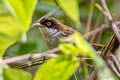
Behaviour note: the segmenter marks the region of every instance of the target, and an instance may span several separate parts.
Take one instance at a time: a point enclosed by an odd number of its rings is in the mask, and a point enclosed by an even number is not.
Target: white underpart
[[[48,31],[50,35],[53,35],[59,31],[57,29],[49,28],[45,27],[46,31]]]
[[[53,37],[59,37],[60,38],[64,37],[65,33],[61,31],[62,32],[58,32],[53,35]]]

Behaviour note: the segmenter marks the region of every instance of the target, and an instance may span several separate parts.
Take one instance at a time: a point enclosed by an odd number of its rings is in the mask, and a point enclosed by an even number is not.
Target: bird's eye
[[[47,26],[51,26],[52,23],[51,22],[47,22]]]

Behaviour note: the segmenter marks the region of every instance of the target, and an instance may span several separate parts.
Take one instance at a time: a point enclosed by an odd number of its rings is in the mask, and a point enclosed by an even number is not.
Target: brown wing
[[[74,31],[73,29],[69,27],[65,27],[63,31],[64,33],[65,35],[66,33],[66,37],[67,36],[71,35]]]

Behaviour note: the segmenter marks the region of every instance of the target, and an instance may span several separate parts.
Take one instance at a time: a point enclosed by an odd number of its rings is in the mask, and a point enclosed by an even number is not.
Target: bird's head
[[[40,29],[43,33],[52,37],[61,38],[59,37],[64,37],[68,36],[74,32],[75,31],[71,28],[61,23],[57,20],[54,18],[43,18],[43,19],[36,23],[34,24],[40,27]]]
[[[57,20],[54,18],[43,18],[40,22],[41,25],[40,28],[45,34],[54,36],[57,32],[59,32],[60,25],[59,25]]]

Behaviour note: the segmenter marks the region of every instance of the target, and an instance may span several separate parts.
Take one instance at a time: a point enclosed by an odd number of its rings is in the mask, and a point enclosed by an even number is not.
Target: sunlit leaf
[[[95,54],[96,54],[95,51],[92,46],[88,43],[87,44],[86,40],[82,37],[83,36],[78,33],[75,33],[73,36],[74,41],[76,42],[76,46],[78,47],[81,52],[81,53],[88,54],[86,55],[90,56],[94,58]]]
[[[80,53],[79,48],[78,48],[75,46],[71,44],[63,43],[65,44],[60,45],[60,47],[63,53],[64,52],[66,54],[72,54],[75,53],[73,54],[77,53],[76,54]]]
[[[0,0],[0,47],[1,45],[0,50],[0,55],[1,57],[6,49],[7,48],[18,40],[20,40],[21,39],[23,34],[25,34],[25,31],[28,30],[29,27],[32,20],[32,16],[35,6],[37,2],[37,0],[31,1],[33,0]]]
[[[78,0],[68,0],[70,1],[66,0],[56,0],[61,7],[64,11],[73,21],[78,22],[79,22],[79,13],[78,4]]]
[[[14,43],[16,41],[9,39],[10,38],[2,35],[0,35],[0,47],[1,45],[0,50],[0,56],[2,56],[7,47]]]
[[[13,18],[10,14],[10,13],[4,3],[1,1],[0,4],[0,9],[1,7],[0,14],[0,47],[1,45],[0,50],[0,56],[2,56],[4,52],[5,49],[12,44],[18,39],[19,39],[21,32],[20,26],[19,28],[18,26]]]
[[[37,0],[8,0],[9,3],[12,7],[14,11],[13,12],[11,11],[13,13],[15,13],[17,18],[24,29],[25,31],[28,30],[29,26],[30,27],[31,20],[32,22],[32,17],[35,6],[37,2]],[[10,9],[9,6],[8,9]]]
[[[4,80],[31,80],[32,76],[30,73],[20,70],[13,69],[7,68],[8,69],[4,69]]]
[[[67,44],[60,44],[60,47],[62,50],[63,51],[66,53],[71,52],[69,53],[74,53],[75,55],[75,53],[89,56],[93,58],[95,58],[96,54],[95,51],[90,44],[86,42],[82,36],[78,33],[77,32],[75,33],[71,36],[70,37],[65,39],[66,40],[62,39],[62,41],[71,41],[75,43],[75,45]]]
[[[38,70],[34,79],[35,80],[67,80],[71,77],[73,73],[77,68],[79,64],[77,60],[74,56],[66,55],[61,55],[57,57],[50,60],[42,65]]]

